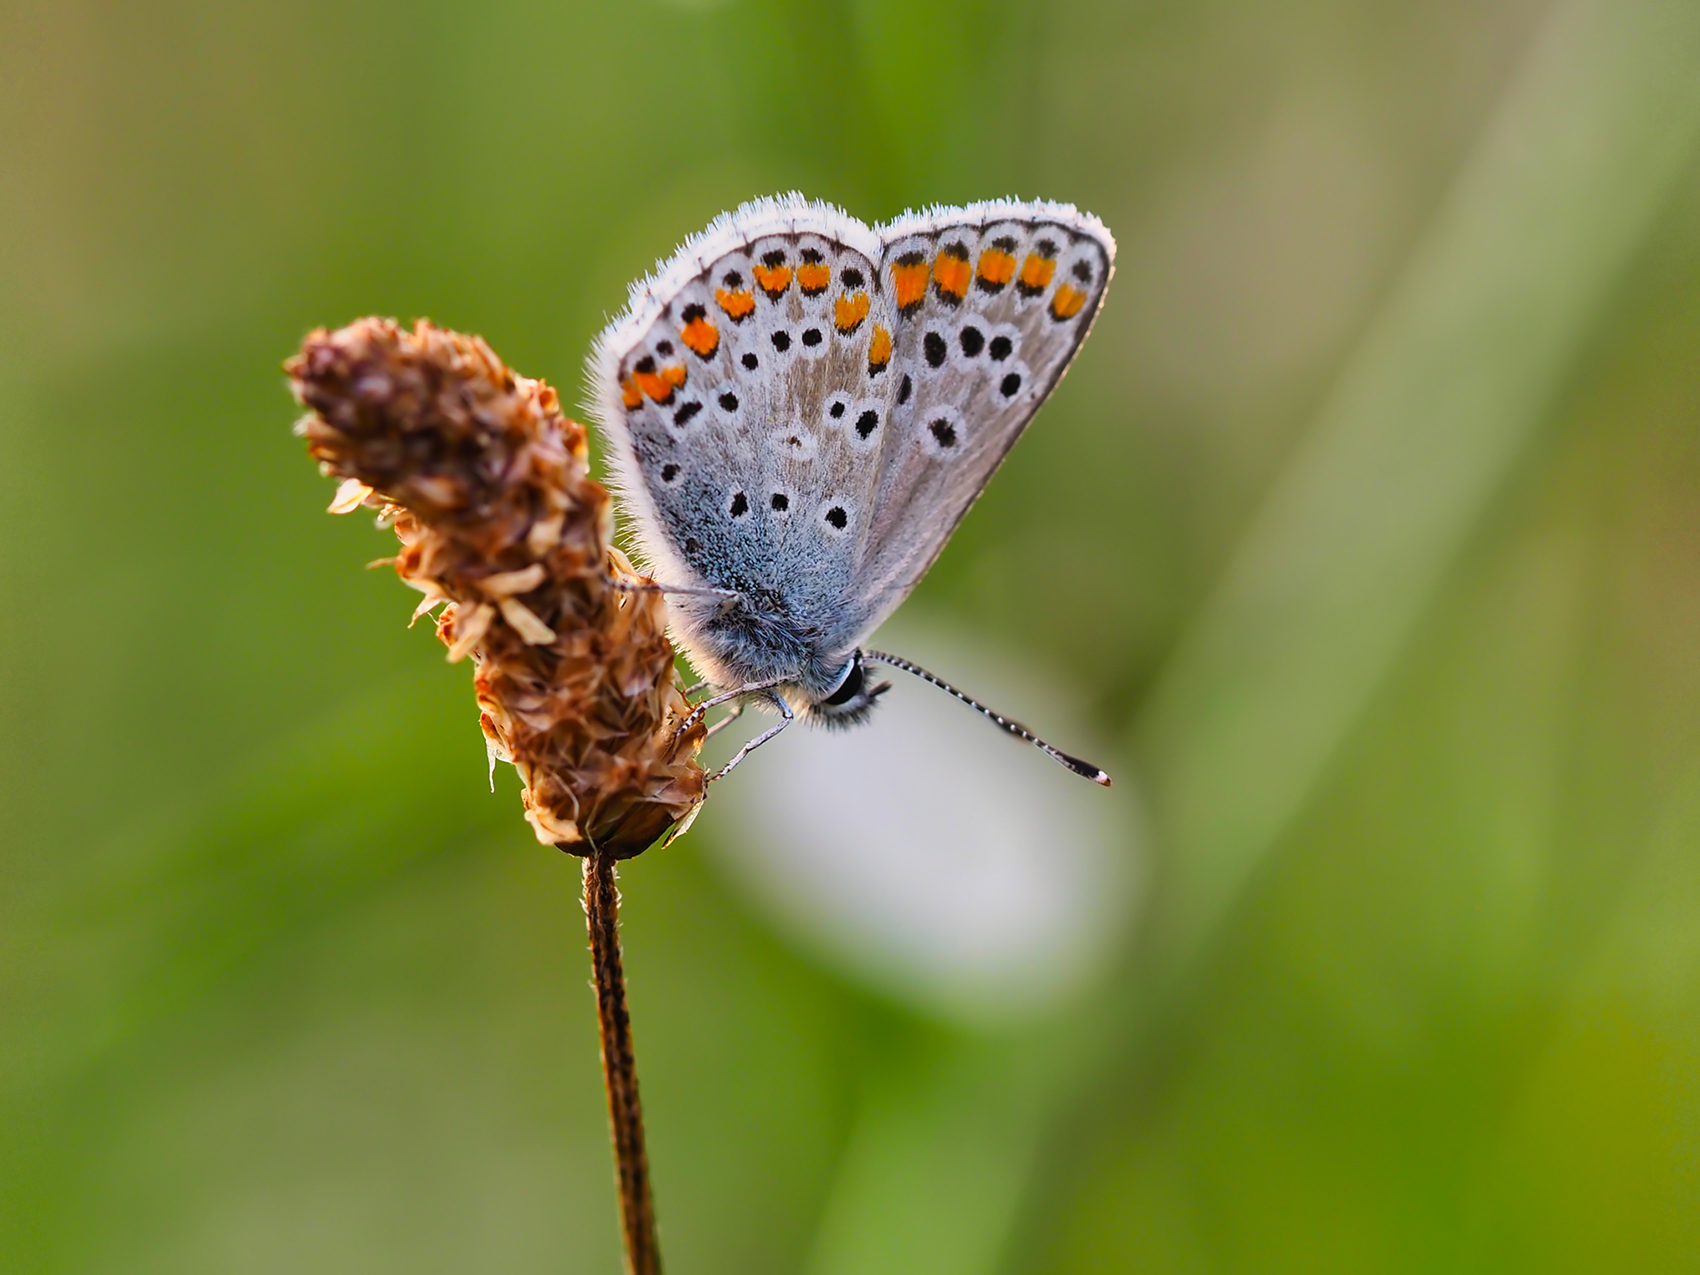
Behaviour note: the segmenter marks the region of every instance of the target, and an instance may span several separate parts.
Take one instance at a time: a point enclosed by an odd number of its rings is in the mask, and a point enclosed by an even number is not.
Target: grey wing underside
[[[879,232],[822,205],[769,201],[741,209],[682,250],[634,300],[631,313],[606,333],[594,357],[600,409],[646,565],[667,582],[734,589],[787,615],[800,638],[816,651],[847,651],[908,595],[1072,358],[1102,301],[1114,244],[1096,221],[1062,206],[1000,203],[905,219]],[[686,598],[674,605],[687,630],[705,621],[714,603]]]
[[[615,448],[619,483],[638,513],[634,525],[646,565],[667,582],[729,588],[796,622],[799,636],[813,646],[835,623],[837,611],[849,597],[878,468],[889,357],[869,363],[877,331],[888,345],[891,323],[878,288],[877,259],[821,228],[756,233],[722,245],[666,295],[635,339],[605,352],[603,410]],[[714,603],[672,600],[687,629],[705,621]],[[863,226],[864,247],[875,251],[878,243]]]
[[[996,205],[989,212],[944,225],[930,218],[906,232],[901,224],[887,234],[881,274],[889,289],[902,261],[919,253],[930,269],[925,300],[897,320],[893,365],[898,392],[905,374],[914,378],[908,402],[894,406],[866,538],[857,564],[859,612],[845,641],[858,642],[889,615],[914,588],[1068,367],[1096,318],[1113,268],[1114,242],[1098,223],[1069,209],[1050,209],[1019,217]],[[959,300],[940,276],[939,263],[946,258],[964,263],[955,277],[968,279]]]

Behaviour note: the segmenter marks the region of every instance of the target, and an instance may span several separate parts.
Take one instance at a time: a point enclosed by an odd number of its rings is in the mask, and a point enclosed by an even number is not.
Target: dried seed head
[[[287,365],[295,395],[311,412],[297,427],[324,472],[343,480],[330,510],[379,507],[403,544],[394,566],[403,580],[426,595],[414,618],[446,602],[437,630],[453,661],[473,655],[477,698],[492,756],[514,762],[524,784],[525,813],[540,841],[583,854],[594,847],[619,858],[635,855],[702,803],[704,773],[694,760],[705,735],[702,726],[677,734],[690,709],[677,684],[661,595],[622,592],[611,581],[640,578],[610,542],[612,523],[608,492],[588,476],[586,430],[560,412],[554,389],[509,371],[483,341],[418,322],[411,334],[389,320],[367,318],[335,332],[314,331]]]

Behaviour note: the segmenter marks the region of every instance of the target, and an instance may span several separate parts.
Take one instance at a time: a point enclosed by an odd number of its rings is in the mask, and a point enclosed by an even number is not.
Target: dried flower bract
[[[676,734],[690,707],[677,685],[661,595],[619,590],[614,580],[641,581],[612,543],[609,493],[588,475],[586,430],[562,414],[551,386],[514,375],[481,340],[418,322],[411,333],[389,320],[368,318],[334,332],[315,331],[286,365],[297,397],[311,412],[297,427],[324,472],[342,479],[331,512],[374,506],[392,521],[403,547],[394,564],[402,579],[425,595],[415,618],[446,602],[437,630],[453,661],[472,655],[483,728],[494,756],[514,763],[524,783],[525,814],[542,842],[582,853],[595,848],[615,858],[635,855],[701,804],[705,774],[696,763],[704,728]]]

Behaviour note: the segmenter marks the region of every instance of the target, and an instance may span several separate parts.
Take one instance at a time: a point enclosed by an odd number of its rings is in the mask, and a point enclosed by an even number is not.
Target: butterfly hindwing
[[[874,484],[867,435],[855,431],[870,392],[869,350],[889,341],[890,320],[877,293],[877,240],[861,224],[810,205],[771,202],[742,209],[683,250],[633,303],[631,316],[611,328],[598,347],[596,372],[619,479],[634,510],[640,550],[650,568],[670,582],[769,593],[807,579],[814,595],[846,591],[859,538],[850,516],[860,513]]]

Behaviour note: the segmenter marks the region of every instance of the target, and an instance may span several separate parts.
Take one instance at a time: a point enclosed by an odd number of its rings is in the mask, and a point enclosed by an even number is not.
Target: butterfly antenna
[[[1033,745],[1070,771],[1105,787],[1111,787],[1111,778],[1104,770],[1084,760],[1062,752],[1038,737],[1021,724],[1001,715],[915,663],[891,654],[866,649],[862,654],[865,659],[886,665],[907,672],[944,691],[989,719],[1006,732]]]

